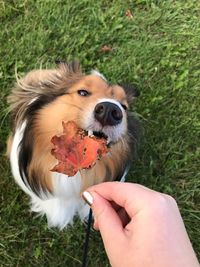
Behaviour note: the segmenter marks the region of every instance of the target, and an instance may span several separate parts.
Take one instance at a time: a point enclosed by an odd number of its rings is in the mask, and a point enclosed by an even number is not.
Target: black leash
[[[92,209],[90,208],[88,220],[87,225],[86,234],[85,241],[84,245],[83,252],[82,267],[86,267],[87,265],[88,248],[89,244],[89,238],[91,229],[92,219]]]

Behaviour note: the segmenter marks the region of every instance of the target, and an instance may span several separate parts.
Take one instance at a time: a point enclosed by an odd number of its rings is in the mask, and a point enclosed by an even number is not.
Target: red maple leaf
[[[58,164],[53,167],[50,171],[56,172],[63,173],[69,176],[74,176],[78,170],[91,168],[96,162],[99,159],[109,151],[106,144],[106,139],[102,138],[98,138],[94,136],[88,136],[86,132],[82,129],[78,128],[74,121],[62,122],[63,128],[63,135],[59,136],[53,136],[51,141],[54,145],[54,147],[51,151],[52,155],[58,160]]]

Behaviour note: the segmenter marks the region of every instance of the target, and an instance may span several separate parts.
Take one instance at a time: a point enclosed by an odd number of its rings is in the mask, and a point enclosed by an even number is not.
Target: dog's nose
[[[113,126],[119,124],[122,120],[123,115],[121,110],[116,104],[108,102],[102,102],[98,104],[97,104],[94,111],[94,115],[96,119],[96,120],[100,122],[102,126],[107,126],[105,125]]]

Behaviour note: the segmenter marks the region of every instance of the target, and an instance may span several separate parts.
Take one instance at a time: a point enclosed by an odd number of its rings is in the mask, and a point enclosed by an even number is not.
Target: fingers
[[[117,206],[123,207],[126,211],[130,218],[134,217],[137,212],[144,208],[144,206],[149,205],[149,202],[152,197],[152,196],[156,194],[156,192],[149,189],[143,186],[136,184],[129,183],[111,182],[108,182],[100,184],[91,187],[86,190],[92,194],[96,193],[106,200],[115,202]]]
[[[106,182],[89,188],[83,194],[83,196],[91,206],[93,210],[95,221],[94,227],[100,230],[103,239],[106,246],[110,240],[115,240],[116,235],[124,240],[126,228],[124,228],[131,220],[137,214],[143,209],[148,208],[151,204],[151,200],[158,193],[142,186],[137,184],[128,183],[110,182]]]
[[[121,221],[123,228],[129,223],[131,219],[130,218],[124,208],[121,207],[116,204],[112,204],[115,202],[111,203],[112,208],[116,211],[117,214]],[[95,230],[99,230],[99,228],[98,221],[94,219],[94,223],[93,227]]]
[[[119,238],[123,236],[123,223],[115,210],[112,206],[110,202],[106,200],[95,192],[92,192],[92,197],[91,197],[87,194],[83,193],[83,198],[89,198],[89,201],[87,200],[91,205],[94,214],[95,220],[98,224],[99,225],[95,225],[100,229],[103,240],[105,245],[109,244],[110,240],[115,240],[116,236],[116,234]]]

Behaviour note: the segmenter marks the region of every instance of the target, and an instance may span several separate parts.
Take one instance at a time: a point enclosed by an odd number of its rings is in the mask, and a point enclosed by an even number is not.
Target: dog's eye
[[[81,96],[89,96],[91,93],[84,89],[80,89],[82,90],[78,90],[78,94]]]
[[[121,105],[125,111],[126,110],[128,109],[126,105],[122,104]]]

